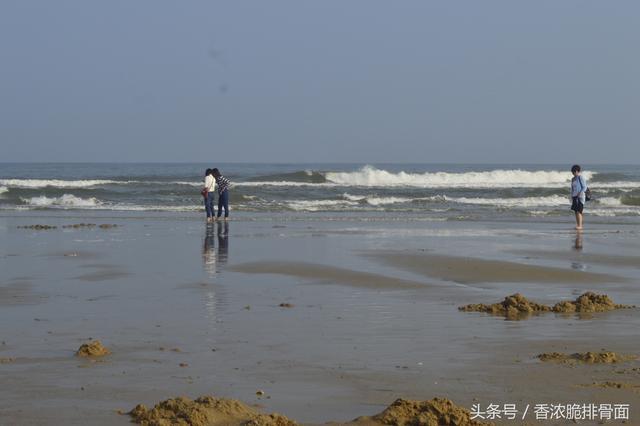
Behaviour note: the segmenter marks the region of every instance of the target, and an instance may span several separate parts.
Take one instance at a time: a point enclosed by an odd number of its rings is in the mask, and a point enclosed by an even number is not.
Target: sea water
[[[162,164],[106,163],[0,163],[0,210],[73,210],[170,212],[186,215],[204,210],[200,194],[205,168],[218,167],[225,176],[231,180],[230,203],[235,216],[249,218],[274,217],[353,219],[369,220],[379,218],[387,220],[556,220],[571,214],[569,208],[570,166],[545,165],[357,164],[242,164],[166,163]],[[594,199],[586,205],[586,214],[599,222],[640,223],[640,172],[636,166],[596,165],[585,167],[583,174],[592,190]]]

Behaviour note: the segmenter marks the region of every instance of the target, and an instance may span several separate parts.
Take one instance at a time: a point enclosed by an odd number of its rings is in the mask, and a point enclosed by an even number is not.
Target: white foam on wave
[[[502,207],[521,207],[525,208],[538,207],[550,207],[565,206],[570,204],[568,197],[556,195],[546,197],[531,197],[509,198],[482,198],[460,197],[453,197],[443,196],[444,200],[457,203],[479,205],[488,205]]]
[[[375,206],[393,204],[406,203],[411,202],[415,200],[419,200],[420,198],[393,197],[362,196],[358,196],[352,195],[346,193],[342,195],[346,200],[360,203],[364,203]]]
[[[598,190],[601,188],[611,189],[615,190],[618,189],[627,192],[633,189],[640,188],[640,182],[636,181],[616,181],[614,182],[604,182],[588,183],[588,186],[593,190]]]
[[[171,181],[166,184],[181,185],[198,187],[202,187],[204,183],[202,181],[200,182],[195,181],[191,182],[183,181]],[[154,184],[157,184],[155,181]]]
[[[329,172],[325,174],[326,179],[332,183],[348,186],[383,187],[403,186],[408,187],[435,188],[501,188],[524,187],[547,187],[551,188],[567,186],[570,184],[571,174],[565,171],[548,171],[500,170],[456,173],[446,172],[408,173],[402,171],[397,173],[390,172],[370,166],[366,166],[359,170],[352,172]],[[584,176],[588,179],[596,175],[596,172],[585,172]]]
[[[626,193],[633,192],[635,188],[621,188],[617,187],[605,188],[601,186],[597,186],[595,187],[591,185],[590,186],[592,190],[595,194],[596,196],[600,196],[604,194],[617,193]]]
[[[264,186],[285,187],[305,187],[309,186],[318,187],[332,188],[346,186],[341,184],[333,183],[317,183],[305,182],[283,181],[252,181],[250,182],[232,182],[232,186],[243,187],[260,187]]]
[[[0,194],[2,194],[7,192],[10,190],[6,187],[2,186],[0,188]]]
[[[25,205],[19,206],[15,206],[15,209],[20,210],[38,208],[54,208],[87,210],[131,211],[155,211],[178,212],[189,212],[202,210],[205,208],[201,205],[146,205],[124,204],[113,204],[104,202],[92,197],[90,198],[82,198],[69,194],[65,194],[60,197],[49,197],[43,196],[28,198],[20,198]]]
[[[67,188],[88,188],[102,185],[117,184],[124,184],[131,183],[128,181],[100,180],[68,180],[46,179],[0,179],[0,185],[5,185],[9,187],[22,188],[42,188],[46,187]]]
[[[152,211],[175,212],[183,212],[204,211],[204,207],[201,205],[183,205],[179,206],[155,205],[136,205],[114,204],[114,205],[106,206],[102,207],[107,210],[122,211],[147,211],[154,212]]]
[[[341,209],[345,209],[358,206],[360,204],[356,201],[344,200],[290,200],[284,202],[284,205],[290,209],[298,211],[321,211]]]
[[[101,205],[100,201],[93,197],[85,199],[69,194],[65,194],[60,197],[49,197],[43,196],[27,198],[21,198],[22,201],[29,206],[35,207],[74,208],[95,208]]]
[[[610,197],[600,197],[596,199],[595,200],[595,201],[598,205],[612,207],[616,207],[623,206],[623,204],[620,198]]]
[[[630,216],[640,216],[640,208],[626,207],[624,208],[608,208],[604,209],[600,208],[592,209],[587,209],[586,212],[587,215],[591,215],[605,217]]]

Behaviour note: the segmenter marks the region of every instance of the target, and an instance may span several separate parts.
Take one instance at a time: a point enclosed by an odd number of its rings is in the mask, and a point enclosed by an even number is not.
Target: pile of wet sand
[[[522,294],[517,293],[510,296],[508,296],[501,302],[489,305],[483,304],[471,304],[459,307],[459,311],[470,312],[483,312],[495,315],[510,317],[515,317],[550,311],[550,307],[529,301]]]
[[[134,422],[147,426],[175,425],[218,426],[226,425],[233,426],[247,425],[254,426],[294,426],[299,424],[284,416],[277,414],[261,414],[239,401],[208,396],[204,396],[194,400],[184,397],[173,398],[161,402],[151,409],[147,409],[144,405],[138,405],[128,413],[132,418]],[[396,425],[401,426],[417,425],[432,426],[487,426],[493,424],[471,420],[469,411],[444,398],[435,398],[425,401],[397,400],[379,414],[369,417],[364,416],[347,423],[340,424],[356,426]]]
[[[469,411],[455,404],[451,400],[444,398],[433,398],[432,400],[422,401],[415,401],[402,399],[398,399],[394,402],[382,412],[372,417],[362,417],[354,420],[353,425],[358,423],[406,426],[413,425],[436,426],[479,426],[488,425],[492,424],[471,420]]]
[[[501,302],[489,305],[485,304],[471,304],[459,307],[458,310],[466,312],[482,312],[509,318],[518,318],[545,312],[568,313],[584,313],[603,312],[616,309],[625,309],[634,308],[635,306],[616,304],[607,294],[598,294],[591,292],[586,292],[573,301],[565,301],[559,302],[552,306],[543,305],[528,300],[522,295],[518,293],[508,296]]]
[[[602,312],[617,309],[626,309],[635,307],[629,305],[615,304],[609,296],[605,294],[600,295],[592,292],[586,292],[573,301],[566,301],[555,304],[552,309],[554,312],[563,313],[568,313],[577,312],[581,313]]]
[[[194,400],[184,397],[173,398],[160,402],[151,409],[147,409],[144,405],[140,404],[128,413],[132,418],[134,422],[147,426],[176,425],[208,426],[226,425],[279,426],[293,426],[298,424],[279,414],[260,414],[240,401],[209,396],[204,396]]]
[[[635,356],[623,355],[612,352],[605,351],[601,352],[591,352],[567,354],[556,352],[538,354],[536,358],[546,362],[553,362],[568,363],[572,364],[577,363],[584,363],[591,364],[602,363],[609,364],[623,362],[637,358]]]
[[[110,351],[105,347],[102,344],[99,340],[95,340],[88,343],[82,344],[76,353],[76,356],[83,357],[98,357],[110,354]]]

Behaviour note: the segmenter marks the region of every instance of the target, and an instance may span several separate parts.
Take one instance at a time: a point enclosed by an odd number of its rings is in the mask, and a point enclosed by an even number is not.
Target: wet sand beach
[[[468,410],[475,404],[515,404],[521,409],[541,403],[630,404],[630,424],[636,424],[640,397],[640,348],[637,332],[640,320],[637,309],[622,309],[582,316],[550,312],[517,320],[476,312],[460,312],[457,307],[474,303],[492,304],[516,292],[545,305],[571,300],[588,291],[609,295],[617,304],[640,305],[637,284],[640,278],[633,255],[640,248],[637,229],[631,225],[595,224],[578,237],[566,223],[375,221],[338,220],[319,215],[292,220],[284,215],[258,219],[240,216],[228,223],[203,224],[200,216],[83,213],[82,218],[65,212],[0,215],[0,399],[0,424],[131,424],[127,413],[140,403],[149,407],[177,395],[194,399],[206,395],[237,400],[260,413],[278,413],[301,424],[347,423],[361,416],[375,416],[399,398],[422,401],[441,396]],[[617,363],[542,362],[537,355],[548,353],[572,354],[603,351],[630,356]],[[99,340],[110,353],[102,356],[76,357],[80,345]],[[536,421],[532,414],[524,420],[495,419],[496,424],[567,424],[561,421]],[[119,225],[114,228],[68,226],[82,222]],[[36,224],[57,226],[46,230],[17,228]],[[359,424],[380,424],[371,419],[361,419]]]
[[[492,282],[496,283],[507,282],[515,283],[524,282],[541,283],[545,284],[561,282],[566,283],[582,283],[587,284],[613,282],[625,280],[617,276],[572,270],[560,268],[494,260],[489,260],[467,257],[446,256],[424,253],[391,252],[370,255],[384,263],[397,268],[412,271],[429,277],[466,284],[486,282]]]

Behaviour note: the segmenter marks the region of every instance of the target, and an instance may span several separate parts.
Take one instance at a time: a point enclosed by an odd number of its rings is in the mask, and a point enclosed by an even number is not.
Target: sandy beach
[[[546,313],[514,321],[490,314],[458,311],[459,306],[475,303],[495,303],[516,292],[545,305],[574,299],[586,291],[609,295],[615,302],[638,306],[638,233],[632,225],[595,224],[580,236],[580,251],[570,224],[501,222],[368,222],[325,220],[321,215],[295,221],[276,216],[259,220],[240,217],[229,223],[206,226],[198,215],[88,213],[31,213],[4,214],[0,223],[0,424],[129,424],[133,418],[125,414],[141,403],[149,407],[177,395],[195,399],[204,395],[239,400],[258,413],[278,413],[301,424],[348,423],[361,416],[375,416],[399,398],[420,401],[443,397],[470,411],[474,404],[516,404],[521,411],[536,404],[630,404],[630,424],[635,424],[640,401],[639,346],[636,331],[640,322],[637,309],[621,309],[587,315]],[[615,363],[544,362],[536,357],[544,352],[569,354],[608,351],[630,357]],[[79,357],[74,354],[83,343],[100,340],[111,354],[99,357]],[[531,411],[524,420],[492,419],[497,424],[562,424],[566,421],[536,420]],[[17,228],[36,224],[56,226],[45,230]],[[107,228],[68,225],[86,223],[118,225]],[[382,424],[380,419],[366,418],[358,424]],[[583,419],[580,424],[599,423]]]

